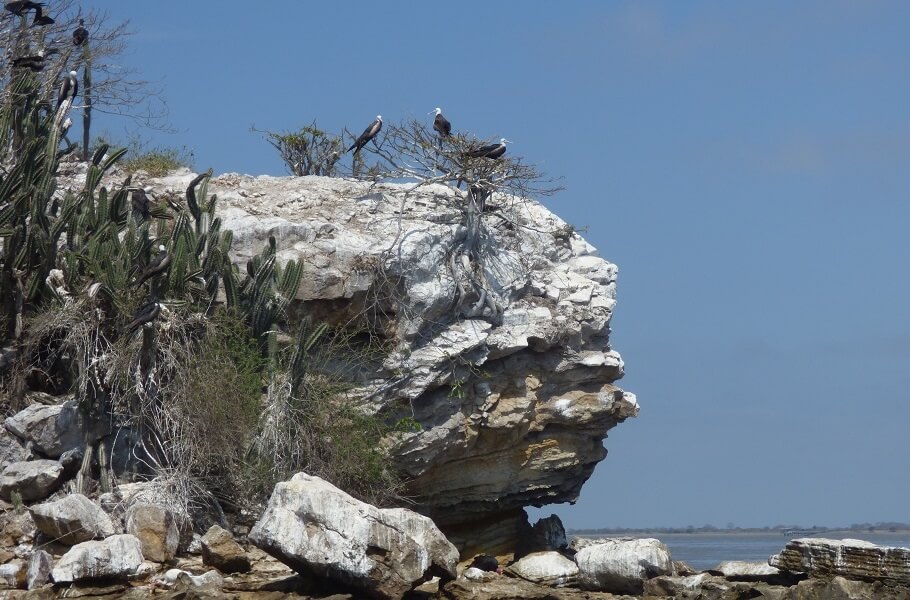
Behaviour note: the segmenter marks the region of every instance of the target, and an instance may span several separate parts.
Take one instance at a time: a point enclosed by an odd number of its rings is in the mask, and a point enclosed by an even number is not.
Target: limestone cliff
[[[297,295],[300,310],[341,324],[361,321],[389,349],[353,393],[373,411],[390,418],[413,417],[423,429],[407,435],[394,451],[398,466],[406,476],[418,509],[445,525],[508,514],[524,506],[574,501],[597,463],[607,455],[601,442],[610,428],[639,412],[634,396],[612,385],[623,373],[622,359],[609,345],[609,325],[615,303],[616,267],[603,258],[564,222],[536,201],[498,195],[483,214],[479,240],[473,256],[502,314],[474,310],[484,299],[456,307],[455,298],[464,293],[452,268],[453,249],[467,235],[463,210],[456,195],[445,187],[380,184],[336,178],[247,176],[226,173],[211,180],[208,192],[217,194],[223,226],[234,231],[235,260],[242,265],[274,235],[281,259],[301,258],[305,274]],[[183,172],[145,182],[156,196],[180,197],[194,174]]]

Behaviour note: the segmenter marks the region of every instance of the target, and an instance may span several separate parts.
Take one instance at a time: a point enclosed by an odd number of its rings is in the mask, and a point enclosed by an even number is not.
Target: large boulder
[[[66,451],[84,445],[86,432],[85,422],[74,399],[61,404],[49,405],[35,403],[5,420],[4,425],[11,432],[24,441],[31,443],[40,454],[49,458],[58,458]]]
[[[27,587],[29,590],[41,587],[50,581],[50,574],[53,567],[53,557],[47,552],[41,549],[37,549],[32,552],[28,562],[27,573]]]
[[[64,544],[71,545],[93,539],[104,538],[115,534],[116,530],[109,516],[95,503],[81,494],[71,494],[61,499],[30,507],[29,511],[38,529],[50,539]]]
[[[321,479],[304,473],[297,473],[291,480],[277,484],[264,513],[249,534],[249,539],[259,547],[301,573],[312,573],[335,580],[376,598],[399,598],[417,584],[436,574],[448,580],[455,576],[458,553],[430,519],[406,509],[379,509],[356,499]]]
[[[56,490],[62,482],[64,469],[57,461],[43,459],[23,462],[15,462],[6,466],[0,474],[0,498],[10,500],[14,492],[19,494],[20,498],[26,502],[44,499]]]
[[[809,578],[788,589],[785,594],[780,596],[782,600],[908,600],[910,593],[906,586],[888,585],[880,581],[872,582],[848,579],[840,576],[829,578]]]
[[[50,573],[55,583],[68,583],[76,581],[96,579],[112,579],[123,578],[134,575],[143,562],[140,539],[128,534],[122,534],[109,537],[101,541],[88,541],[77,544],[61,557]]]
[[[622,594],[642,594],[644,580],[657,576],[673,574],[673,565],[669,550],[665,544],[654,538],[642,539],[606,539],[587,541],[573,540],[573,546],[579,549],[575,556],[575,560],[579,568],[579,584],[582,588]]]
[[[532,553],[523,557],[508,567],[507,573],[540,585],[556,587],[571,586],[576,583],[579,570],[575,562],[556,551],[544,551]]]
[[[161,563],[167,562],[175,557],[180,539],[180,533],[174,513],[165,507],[149,504],[134,504],[126,511],[126,532],[140,539],[144,559]]]
[[[539,519],[532,527],[530,538],[531,549],[536,551],[549,550],[561,550],[567,547],[568,544],[565,529],[561,521],[557,515],[553,514],[548,517]]]
[[[224,573],[246,572],[251,569],[250,561],[243,548],[234,539],[231,533],[217,525],[212,525],[201,539],[201,545],[203,564],[214,567]]]
[[[880,546],[866,541],[851,539],[836,540],[821,538],[801,538],[791,540],[782,552],[771,557],[769,561],[770,565],[779,569],[795,572],[806,572],[810,577],[827,578],[838,576],[856,580],[877,581],[910,586],[910,549],[906,548]]]

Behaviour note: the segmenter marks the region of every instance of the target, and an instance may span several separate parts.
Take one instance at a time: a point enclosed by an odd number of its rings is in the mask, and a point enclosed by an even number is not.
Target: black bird
[[[504,155],[506,151],[506,144],[511,142],[502,137],[499,143],[486,145],[479,147],[467,152],[465,155],[472,158],[478,158],[483,157],[493,159],[497,159]]]
[[[140,306],[136,312],[132,321],[127,326],[130,336],[138,329],[144,325],[153,321],[157,318],[161,310],[161,306],[157,299],[153,297],[151,300],[146,302]]]
[[[355,155],[371,140],[378,134],[382,127],[382,119],[381,115],[377,115],[376,119],[369,125],[357,139],[353,145],[348,150],[349,153],[353,149]]]
[[[150,216],[150,202],[145,190],[141,188],[133,188],[131,196],[131,204],[134,217],[137,221],[148,220]]]
[[[5,3],[5,9],[17,16],[22,16],[29,10],[40,10],[42,4],[26,0],[17,0]]]
[[[169,268],[172,260],[172,255],[168,253],[164,245],[159,245],[159,252],[148,264],[143,271],[138,279],[133,285],[133,287],[138,287],[147,280],[163,273]]]
[[[84,19],[79,18],[79,27],[73,31],[72,37],[74,46],[78,47],[83,45],[87,40],[89,35],[88,31],[84,26]]]
[[[499,566],[498,560],[494,557],[486,554],[480,554],[475,556],[470,566],[470,567],[477,568],[483,571],[498,572]]]
[[[450,135],[451,131],[451,124],[442,114],[441,108],[437,107],[435,110],[435,115],[433,129],[439,133],[441,137],[446,137]]]
[[[51,25],[55,23],[54,19],[48,16],[44,15],[40,4],[35,7],[35,15],[32,23],[32,27],[39,26],[44,26]]]
[[[27,68],[34,72],[39,72],[43,70],[45,66],[45,57],[40,55],[36,55],[34,56],[30,56],[18,57],[13,59],[13,66],[19,68]]]
[[[70,71],[68,75],[62,82],[58,95],[58,100],[56,110],[58,110],[64,101],[68,98],[74,99],[78,92],[78,86],[77,71]]]

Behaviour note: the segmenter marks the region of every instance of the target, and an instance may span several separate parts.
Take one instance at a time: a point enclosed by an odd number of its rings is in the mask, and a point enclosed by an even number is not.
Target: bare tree
[[[41,82],[40,101],[52,109],[56,106],[58,89],[61,81],[71,69],[81,73],[82,86],[74,108],[83,108],[83,151],[87,153],[92,111],[126,117],[144,126],[166,129],[167,108],[160,87],[139,77],[134,69],[124,65],[121,60],[130,32],[127,22],[116,22],[105,12],[93,10],[84,13],[77,0],[47,0],[44,13],[54,18],[54,24],[33,27],[31,11],[18,16],[6,11],[0,17],[0,41],[7,49],[7,60],[0,62],[1,102],[11,102],[11,88],[15,73],[14,60],[24,57],[41,57],[34,63],[42,67],[33,69]],[[89,33],[87,41],[80,46],[74,44],[72,35],[81,18]]]
[[[458,133],[441,138],[423,123],[412,119],[398,125],[390,124],[362,150],[376,159],[366,170],[366,176],[375,181],[390,180],[412,184],[405,196],[421,188],[435,184],[447,187],[459,212],[462,232],[447,253],[446,267],[456,286],[457,296],[453,301],[454,310],[472,318],[483,318],[497,323],[502,313],[502,305],[488,279],[489,245],[484,243],[490,236],[490,222],[519,228],[522,224],[509,222],[509,216],[502,209],[510,202],[520,202],[529,197],[550,195],[562,189],[552,180],[548,180],[533,166],[525,163],[521,157],[507,154],[492,158],[476,155],[478,150],[487,144],[470,135]],[[353,164],[351,174],[357,176],[364,168]]]

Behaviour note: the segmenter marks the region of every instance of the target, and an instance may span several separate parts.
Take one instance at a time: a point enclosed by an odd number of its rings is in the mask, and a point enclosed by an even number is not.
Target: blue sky
[[[576,505],[549,506],[533,514],[558,513],[568,527],[803,524],[832,525],[910,519],[907,432],[910,421],[910,243],[910,3],[894,1],[733,2],[545,2],[355,3],[263,2],[258,12],[237,1],[205,2],[94,0],[84,3],[131,22],[135,34],[122,61],[163,86],[175,133],[142,132],[153,144],[192,148],[198,169],[283,174],[283,166],[272,148],[249,128],[290,130],[315,121],[326,130],[362,130],[378,112],[393,122],[441,107],[457,129],[515,141],[509,149],[564,180],[566,190],[545,202],[621,268],[612,340],[626,361],[625,388],[638,394],[642,414],[613,430],[605,443],[610,455],[597,469]],[[100,118],[99,128],[124,137],[128,122]]]

